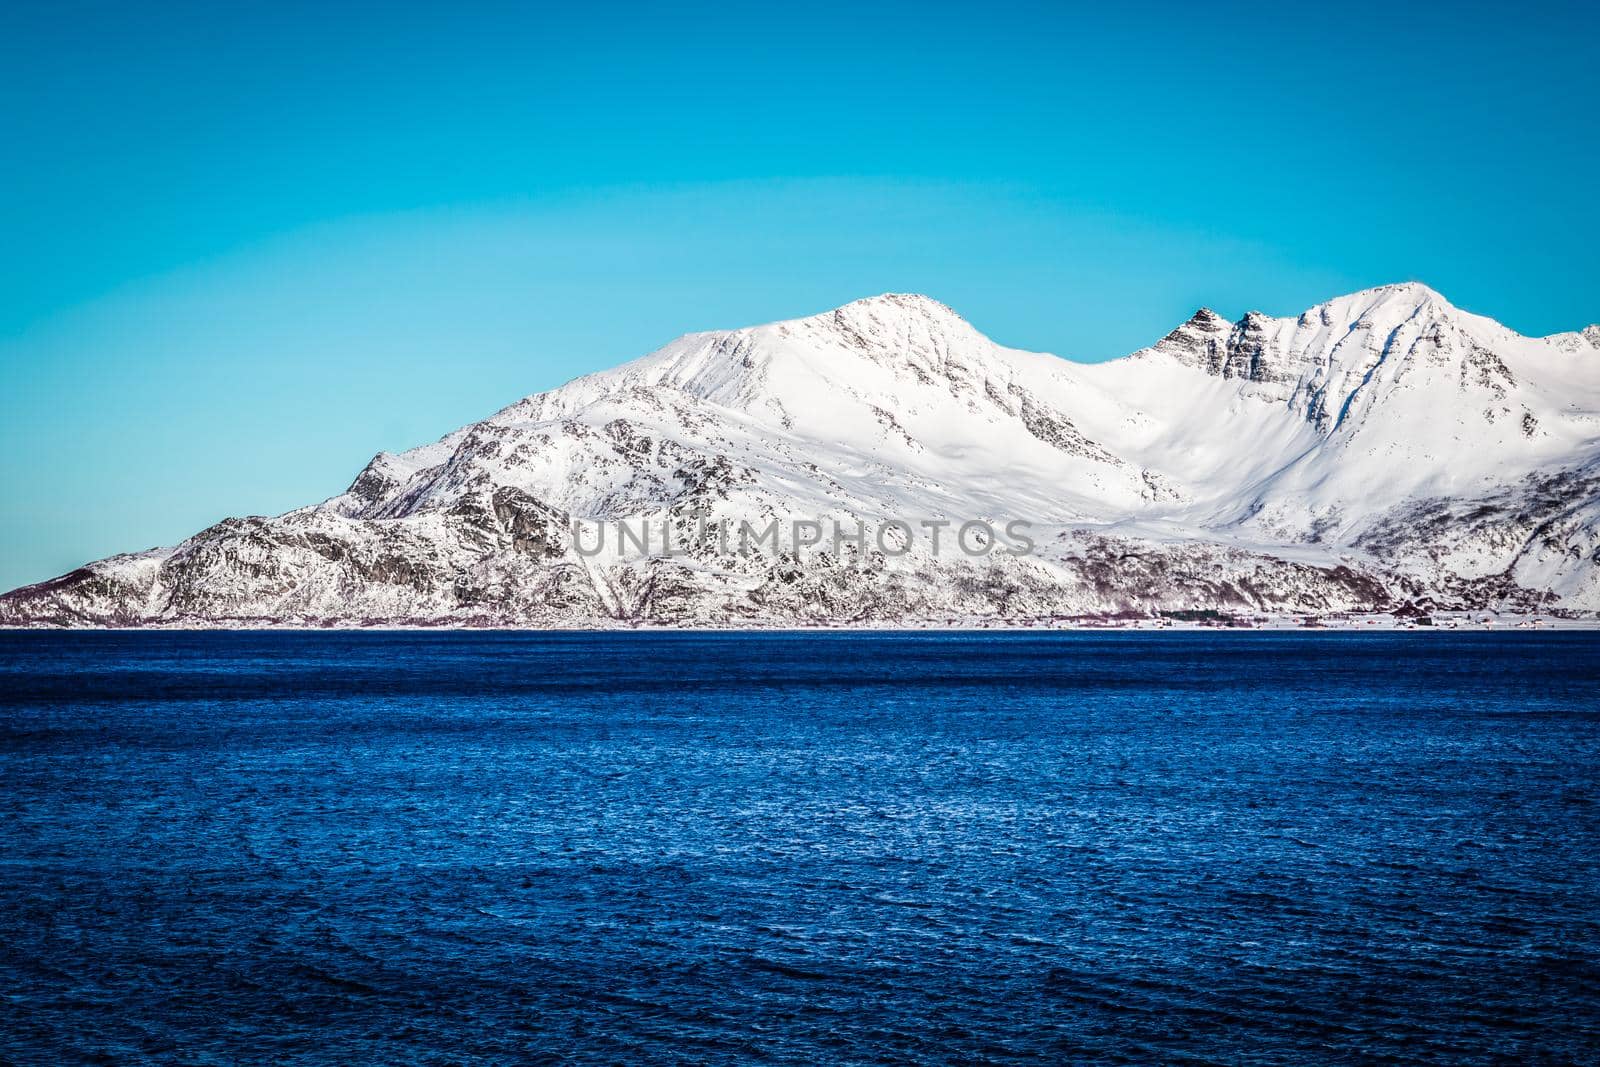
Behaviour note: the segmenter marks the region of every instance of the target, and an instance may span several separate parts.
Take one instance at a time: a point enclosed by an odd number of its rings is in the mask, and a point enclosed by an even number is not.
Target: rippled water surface
[[[1327,1062],[1331,1060],[1590,1061],[1600,1058],[1600,634],[1129,634],[1008,635],[0,634],[0,1061],[35,1062],[898,1062],[1122,1061]]]

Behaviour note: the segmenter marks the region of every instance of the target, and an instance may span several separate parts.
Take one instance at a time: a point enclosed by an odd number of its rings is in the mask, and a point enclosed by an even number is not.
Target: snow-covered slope
[[[923,296],[885,295],[791,322],[685,336],[639,360],[520,401],[429,446],[373,458],[343,495],[279,517],[228,520],[169,550],[113,558],[0,598],[0,624],[421,623],[483,625],[926,623],[1204,610],[1298,613],[1455,608],[1600,612],[1600,328],[1534,339],[1454,307],[1426,286],[1405,283],[1340,297],[1286,320],[1252,313],[1233,323],[1204,309],[1153,346],[1113,363],[1085,365],[997,346],[945,306]],[[777,520],[777,546],[739,540]]]

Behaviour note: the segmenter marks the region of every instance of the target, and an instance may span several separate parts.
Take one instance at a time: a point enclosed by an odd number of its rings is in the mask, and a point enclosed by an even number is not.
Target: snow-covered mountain
[[[1148,349],[1093,366],[997,346],[944,305],[922,296],[882,295],[801,320],[684,336],[642,359],[524,399],[431,445],[375,457],[339,497],[283,515],[225,520],[173,548],[115,557],[0,598],[0,623],[62,625],[387,623],[502,626],[1033,623],[1070,616],[1122,616],[1191,611],[1299,614],[1460,609],[1600,613],[1600,329],[1528,339],[1413,282],[1349,294],[1283,320],[1252,312],[1234,323],[1204,309]]]

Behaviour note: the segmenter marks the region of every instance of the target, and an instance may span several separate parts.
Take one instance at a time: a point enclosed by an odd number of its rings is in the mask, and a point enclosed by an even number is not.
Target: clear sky
[[[921,291],[945,300],[999,342],[1085,359],[1106,359],[1154,341],[1198,306],[1288,314],[1346,290],[1420,278],[1460,305],[1536,334],[1600,321],[1600,9],[1596,5],[1162,4],[537,5],[381,4],[4,4],[0,20],[0,588],[45,578],[102,555],[173,542],[229,514],[274,513],[338,493],[374,452],[420,444],[526,394],[644,353],[683,331],[808,314],[878,291]]]

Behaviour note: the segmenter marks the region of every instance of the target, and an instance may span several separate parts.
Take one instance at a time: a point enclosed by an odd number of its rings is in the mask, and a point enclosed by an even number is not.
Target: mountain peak
[[[416,450],[378,455],[339,498],[273,518],[226,519],[170,550],[114,558],[0,599],[0,625],[440,624],[514,626],[923,624],[1196,610],[1304,615],[1389,608],[1402,601],[1472,609],[1559,609],[1600,617],[1599,541],[1596,330],[1525,339],[1413,282],[1350,293],[1295,317],[1244,316],[1234,323],[1204,307],[1138,359],[1085,366],[1000,348],[930,297],[888,292],[806,318],[685,335],[637,361],[538,394]],[[1039,561],[967,557],[966,541],[914,536],[908,559],[855,541],[849,565],[823,547],[803,552],[797,520],[830,519],[833,532],[882,530],[889,515],[1037,521]],[[663,552],[668,534],[701,516],[734,531],[786,527],[782,558],[701,544]],[[608,537],[596,558],[596,523],[650,521],[638,550]]]
[[[1171,355],[1190,365],[1211,368],[1215,361],[1215,354],[1225,342],[1234,327],[1233,323],[1209,308],[1201,307],[1184,323],[1172,331],[1153,346],[1154,351]]]
[[[987,339],[950,307],[923,294],[887,293],[850,302],[829,312],[773,325],[781,333],[821,334],[852,349],[870,353],[906,355],[922,351],[944,350],[953,345],[964,347],[987,344]]]
[[[1370,369],[1385,358],[1408,322],[1414,327],[1404,335],[1408,345],[1427,323],[1458,318],[1457,310],[1436,291],[1419,282],[1409,281],[1353,292],[1316,305],[1294,318],[1279,319],[1252,309],[1233,324],[1205,307],[1153,346],[1153,350],[1219,377],[1244,379],[1285,400],[1311,374],[1353,373],[1363,385]],[[1320,425],[1334,425],[1320,399],[1308,415]],[[1341,339],[1363,330],[1367,339],[1348,345]],[[1308,361],[1307,352],[1325,352],[1328,359]],[[1334,356],[1350,365],[1341,369],[1333,367]],[[1311,392],[1321,398],[1326,382]]]
[[[1418,301],[1431,300],[1446,302],[1440,293],[1424,283],[1414,280],[1377,286],[1363,292],[1386,299]]]
[[[1408,317],[1424,309],[1430,308],[1443,312],[1455,310],[1453,305],[1437,291],[1420,282],[1410,281],[1373,287],[1335,298],[1313,308],[1311,312],[1328,312],[1323,317],[1338,320],[1354,321],[1374,311],[1399,314]]]
[[[779,417],[790,420],[787,407],[802,391],[831,388],[818,382],[851,373],[852,359],[862,359],[923,380],[948,376],[949,367],[984,357],[996,347],[948,306],[923,294],[886,293],[853,301],[829,311],[742,328],[686,334],[625,369],[630,381],[671,386],[731,407],[786,412]],[[578,380],[602,389],[615,383],[614,373]]]
[[[925,294],[902,292],[886,292],[852,301],[834,310],[843,310],[856,307],[869,308],[899,309],[912,313],[939,313],[952,315],[956,314],[949,306]]]
[[[908,322],[955,324],[970,329],[970,325],[960,315],[947,305],[926,295],[911,293],[885,293],[856,300],[812,318],[837,322],[871,322],[875,323]]]

